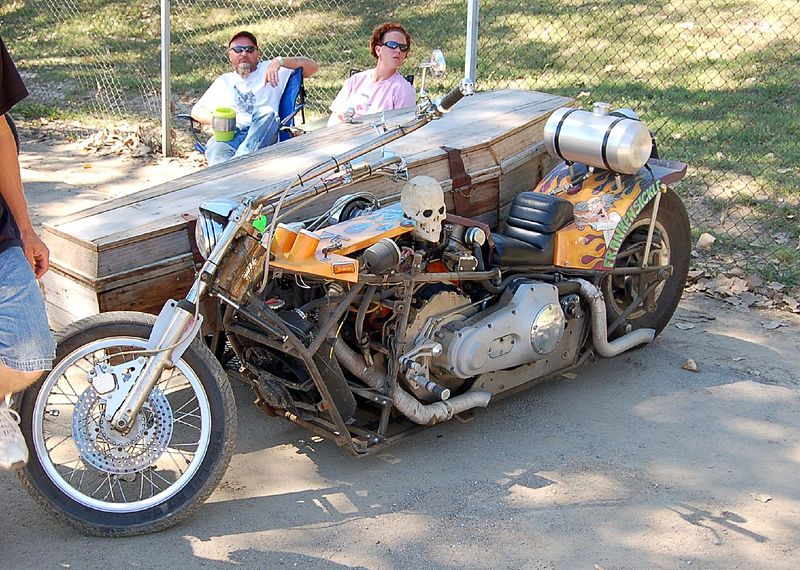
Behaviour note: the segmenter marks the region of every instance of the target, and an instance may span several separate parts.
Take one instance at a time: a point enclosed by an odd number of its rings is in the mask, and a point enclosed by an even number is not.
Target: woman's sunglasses
[[[258,48],[254,46],[243,46],[238,45],[234,46],[231,46],[229,49],[235,52],[235,53],[240,54],[243,52],[250,53],[254,53]]]
[[[408,44],[400,43],[391,40],[383,43],[381,45],[386,47],[390,49],[398,49],[402,52],[407,52],[409,48]]]

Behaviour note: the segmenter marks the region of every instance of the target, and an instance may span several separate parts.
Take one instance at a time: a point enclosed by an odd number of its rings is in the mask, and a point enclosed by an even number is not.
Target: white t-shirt
[[[267,63],[262,61],[258,63],[256,69],[244,78],[234,72],[225,73],[217,78],[199,100],[196,104],[212,112],[219,107],[230,107],[235,109],[237,113],[236,120],[238,128],[248,127],[251,123],[253,112],[258,108],[266,106],[278,113],[281,96],[293,70],[282,67],[279,71],[279,84],[275,87],[265,83]]]

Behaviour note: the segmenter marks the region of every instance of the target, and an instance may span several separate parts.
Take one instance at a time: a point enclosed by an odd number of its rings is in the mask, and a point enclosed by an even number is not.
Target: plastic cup
[[[235,109],[227,107],[220,107],[215,109],[212,115],[212,133],[216,141],[224,142],[228,142],[234,139],[236,123],[236,113]]]

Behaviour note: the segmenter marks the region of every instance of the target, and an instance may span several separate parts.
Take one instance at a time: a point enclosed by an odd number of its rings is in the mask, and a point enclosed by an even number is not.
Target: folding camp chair
[[[278,111],[280,122],[278,140],[280,142],[293,137],[295,133],[295,117],[299,112],[303,123],[305,122],[304,110],[306,94],[303,81],[303,67],[298,67],[290,74],[280,100]],[[194,149],[204,154],[206,149],[206,140],[200,123],[187,114],[178,114],[176,118],[188,121],[190,131],[194,139]]]

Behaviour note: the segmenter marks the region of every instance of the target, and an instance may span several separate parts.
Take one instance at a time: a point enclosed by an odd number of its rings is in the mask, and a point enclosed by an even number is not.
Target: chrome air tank
[[[580,163],[625,174],[634,174],[646,163],[651,154],[652,142],[649,130],[641,121],[621,113],[609,114],[607,103],[595,103],[593,113],[571,108],[559,108],[550,117],[544,126],[544,140],[549,153],[566,161]]]

